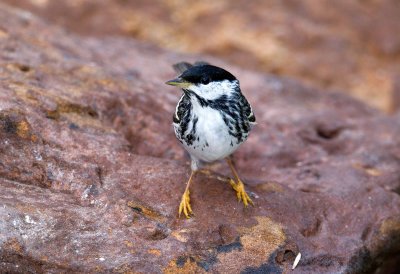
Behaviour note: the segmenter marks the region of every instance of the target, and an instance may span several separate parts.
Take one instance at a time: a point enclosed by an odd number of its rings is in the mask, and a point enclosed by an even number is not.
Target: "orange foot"
[[[187,219],[188,217],[188,219],[192,216],[189,216],[193,213],[191,208],[190,201],[190,194],[189,190],[186,190],[182,196],[182,198],[179,207],[179,218],[182,212],[183,212]]]
[[[254,204],[247,193],[246,194],[245,188],[243,182],[239,180],[237,183],[232,179],[229,180],[230,184],[236,192],[239,203],[241,201],[243,201],[244,204],[246,208],[247,207],[249,203],[254,206]]]

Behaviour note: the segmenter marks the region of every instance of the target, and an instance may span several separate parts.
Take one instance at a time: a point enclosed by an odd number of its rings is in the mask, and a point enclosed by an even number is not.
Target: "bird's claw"
[[[188,220],[191,216],[189,216],[193,213],[191,208],[190,201],[190,193],[188,189],[187,192],[186,190],[182,196],[182,198],[179,207],[179,216],[180,218],[182,211]]]
[[[246,207],[247,207],[249,203],[254,206],[254,204],[253,202],[247,193],[246,193],[243,182],[239,180],[237,183],[232,179],[229,180],[230,184],[236,192],[239,203],[241,200],[245,206]]]

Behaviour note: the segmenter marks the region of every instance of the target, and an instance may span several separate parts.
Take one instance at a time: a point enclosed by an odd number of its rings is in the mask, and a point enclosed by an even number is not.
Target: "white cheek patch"
[[[206,85],[202,84],[197,85],[193,85],[188,88],[189,89],[205,99],[212,100],[216,99],[222,96],[222,95],[226,95],[228,96],[235,91],[235,89],[239,86],[239,82],[237,80],[233,81],[225,80],[224,81],[212,82]]]

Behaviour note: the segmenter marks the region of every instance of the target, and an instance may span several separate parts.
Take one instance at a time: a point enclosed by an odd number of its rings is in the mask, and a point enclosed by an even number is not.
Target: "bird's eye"
[[[201,79],[201,83],[205,85],[209,83],[211,81],[210,77],[206,76],[203,76]]]

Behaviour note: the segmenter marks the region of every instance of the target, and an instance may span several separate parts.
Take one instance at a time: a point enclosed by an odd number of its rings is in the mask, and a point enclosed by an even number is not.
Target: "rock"
[[[245,0],[231,1],[154,1],[150,4],[146,1],[106,1],[92,0],[82,1],[4,0],[10,4],[28,9],[55,23],[62,25],[75,32],[99,36],[120,34],[157,44],[174,50],[210,54],[247,68],[262,70],[266,72],[292,76],[317,86],[324,90],[329,89],[342,90],[372,105],[388,112],[392,111],[392,96],[395,91],[393,74],[400,72],[400,36],[398,36],[400,7],[397,0],[357,1],[338,0],[333,2],[328,0],[290,1],[250,1]]]
[[[74,35],[40,20],[29,13],[0,4],[0,200],[0,270],[7,273],[111,273],[173,273],[196,272],[227,273],[288,273],[298,252],[303,256],[293,273],[357,273],[378,270],[386,273],[396,267],[400,246],[400,157],[399,142],[400,124],[393,118],[388,117],[343,94],[324,92],[289,79],[247,71],[212,58],[206,60],[231,70],[241,81],[243,90],[254,107],[258,124],[251,136],[234,157],[240,173],[255,203],[255,207],[244,209],[224,178],[229,175],[229,168],[222,163],[211,165],[212,173],[197,175],[192,188],[192,204],[196,215],[191,220],[177,219],[177,209],[189,172],[188,159],[175,137],[171,126],[172,114],[181,93],[163,83],[175,75],[170,64],[183,60],[193,61],[204,57],[177,54],[128,38],[106,37],[90,38]]]

